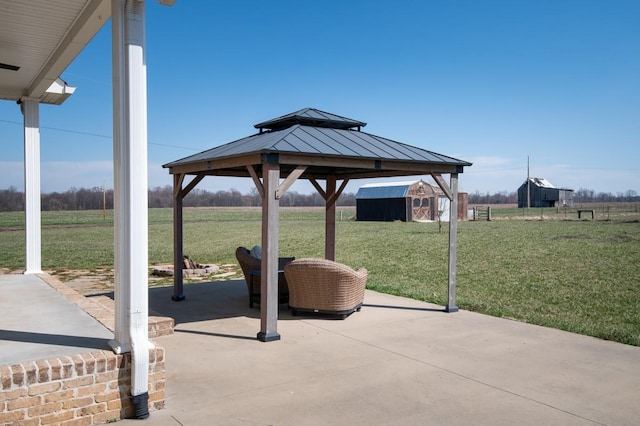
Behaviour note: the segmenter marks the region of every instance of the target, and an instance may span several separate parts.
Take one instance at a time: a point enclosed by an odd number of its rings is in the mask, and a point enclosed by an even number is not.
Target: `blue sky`
[[[149,186],[171,185],[172,179],[160,165],[254,133],[253,124],[309,106],[369,123],[364,131],[475,163],[460,176],[460,190],[475,193],[513,192],[526,178],[529,155],[531,176],[545,178],[558,187],[616,193],[640,190],[640,2],[588,0],[474,1],[342,1],[304,2],[284,0],[231,0],[211,2],[178,1],[169,8],[147,0],[147,41]],[[65,191],[72,187],[113,187],[110,26],[106,25],[61,77],[78,90],[61,106],[41,106],[42,192]],[[13,186],[23,191],[23,152],[22,117],[15,102],[0,102],[0,139],[2,143],[0,190]],[[197,187],[214,191],[234,188],[246,194],[252,186],[251,179],[207,178]],[[302,181],[291,189],[308,194],[313,188]],[[364,181],[351,181],[346,190],[354,193]]]

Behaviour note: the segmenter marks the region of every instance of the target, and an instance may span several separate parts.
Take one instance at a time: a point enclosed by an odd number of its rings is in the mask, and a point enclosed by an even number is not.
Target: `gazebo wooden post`
[[[457,249],[458,195],[458,173],[451,173],[450,178],[450,189],[451,193],[449,221],[449,254],[448,277],[448,302],[445,308],[446,312],[458,312],[458,307],[456,304],[456,281],[457,259]]]
[[[334,174],[327,177],[327,183],[325,195],[325,208],[326,212],[325,219],[325,257],[326,259],[335,261],[336,237],[336,205],[337,197],[335,196],[336,192],[336,178]]]
[[[173,203],[173,221],[174,243],[174,286],[172,300],[177,301],[181,301],[185,299],[183,284],[183,197],[182,184],[185,174],[174,174]]]
[[[280,340],[280,335],[277,331],[278,307],[278,261],[279,219],[279,200],[276,195],[279,187],[280,171],[280,165],[272,158],[267,158],[262,167],[264,195],[262,202],[262,246],[260,312],[261,320],[261,328],[257,336],[258,340],[265,342]]]

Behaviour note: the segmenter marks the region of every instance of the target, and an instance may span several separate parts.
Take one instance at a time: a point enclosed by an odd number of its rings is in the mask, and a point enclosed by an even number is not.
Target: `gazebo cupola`
[[[262,134],[265,130],[272,131],[285,129],[297,124],[308,126],[324,128],[329,128],[345,130],[356,130],[360,131],[362,127],[366,126],[366,123],[311,108],[306,108],[295,112],[254,125]]]

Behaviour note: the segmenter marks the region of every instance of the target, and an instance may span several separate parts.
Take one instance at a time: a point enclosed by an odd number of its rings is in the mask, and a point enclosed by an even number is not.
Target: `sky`
[[[363,131],[474,163],[460,175],[459,190],[471,193],[514,192],[529,176],[548,179],[556,187],[617,194],[640,189],[640,2],[636,0],[502,0],[470,1],[384,0],[326,0],[318,3],[283,0],[222,0],[214,2],[179,0],[171,8],[146,0],[148,108],[148,163],[150,188],[172,185],[171,175],[161,165],[255,133],[254,124],[307,107],[311,107],[368,123]],[[76,91],[62,106],[40,106],[42,179],[41,190],[46,193],[76,188],[113,187],[112,156],[111,25],[106,25],[61,76]],[[3,100],[0,104],[0,189],[24,190],[22,115],[17,104]],[[235,189],[247,194],[253,186],[251,179],[207,177],[197,187],[211,191]],[[384,180],[352,180],[344,191],[355,193],[360,185]],[[289,190],[304,193],[314,192],[312,185],[301,180]]]

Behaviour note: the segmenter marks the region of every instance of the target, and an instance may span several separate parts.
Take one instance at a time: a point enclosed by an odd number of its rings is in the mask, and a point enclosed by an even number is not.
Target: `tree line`
[[[112,189],[104,189],[99,187],[91,188],[71,188],[66,192],[41,193],[41,211],[47,211],[113,209],[113,202],[114,194]],[[261,198],[256,189],[252,189],[248,194],[243,194],[235,189],[217,191],[213,192],[201,189],[193,189],[183,200],[183,207],[255,207],[261,205]],[[287,207],[299,206],[304,207],[326,205],[323,199],[318,193],[310,194],[301,194],[294,191],[287,191],[280,199],[280,206]],[[23,192],[18,191],[13,186],[8,189],[0,190],[0,211],[24,211],[25,205],[25,197]],[[165,208],[173,206],[173,186],[167,186],[150,189],[148,193],[148,208]],[[336,204],[342,206],[355,206],[355,193],[342,193]]]
[[[99,187],[91,188],[71,188],[66,192],[41,193],[41,211],[113,209],[113,190]],[[201,189],[194,189],[183,200],[183,207],[255,207],[261,205],[261,198],[256,189],[252,188],[248,194],[243,194],[235,189],[217,191],[213,192]],[[574,203],[585,203],[640,202],[640,197],[636,192],[632,190],[616,194],[600,192],[582,188],[574,192]],[[517,192],[481,193],[477,191],[468,195],[468,204],[517,204]],[[280,199],[280,205],[284,207],[300,206],[298,207],[324,206],[324,200],[318,193],[308,194],[301,194],[294,191],[288,191]],[[24,211],[25,201],[24,193],[12,187],[0,191],[0,211]],[[150,189],[148,193],[148,208],[167,208],[173,206],[173,189],[171,185]],[[337,206],[356,206],[355,193],[342,193],[337,202]]]
[[[590,189],[581,188],[574,192],[574,203],[604,203],[627,202],[640,202],[640,197],[635,190],[627,190],[626,192],[617,194],[602,192],[597,193]],[[518,200],[517,192],[510,192],[504,191],[491,194],[489,193],[483,194],[478,191],[468,195],[468,204],[517,204]]]

